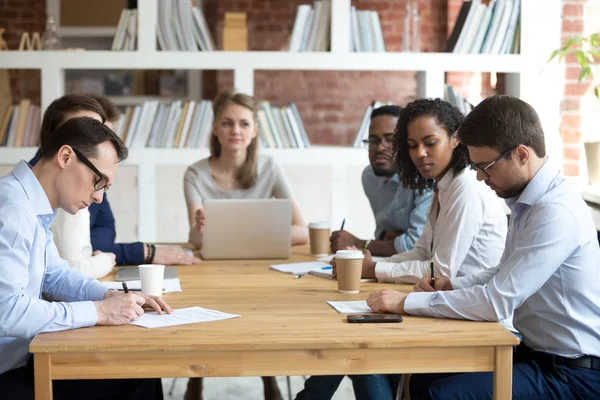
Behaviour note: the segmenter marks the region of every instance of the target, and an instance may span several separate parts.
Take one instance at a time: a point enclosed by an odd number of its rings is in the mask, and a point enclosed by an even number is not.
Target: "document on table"
[[[163,293],[178,292],[182,292],[181,286],[179,278],[175,278],[171,279],[163,279]],[[130,291],[141,291],[141,280],[135,280],[133,281],[126,281],[127,286]],[[108,289],[123,290],[121,282],[99,282],[102,284]]]
[[[337,311],[342,314],[354,314],[373,313],[373,311],[367,304],[365,299],[361,301],[326,301],[331,306]]]
[[[214,310],[207,309],[196,306],[192,307],[174,310],[173,314],[165,314],[159,315],[155,312],[147,312],[135,321],[130,322],[130,324],[140,326],[146,328],[156,328],[196,323],[222,320],[241,317],[239,315],[229,314]]]
[[[316,261],[314,262],[307,262],[295,263],[281,264],[271,265],[270,268],[277,271],[289,274],[300,275],[306,274],[312,271],[329,270],[331,269],[331,265],[322,262]]]
[[[317,259],[317,261],[329,263],[333,260],[334,256],[335,255],[330,255],[322,257],[321,257]],[[376,256],[372,256],[372,260],[375,262],[381,262],[385,261],[386,257]]]

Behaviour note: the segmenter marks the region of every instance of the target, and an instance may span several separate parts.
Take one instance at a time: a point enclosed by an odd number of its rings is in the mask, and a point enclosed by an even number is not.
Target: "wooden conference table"
[[[165,294],[164,298],[174,308],[197,306],[242,315],[236,319],[155,329],[147,329],[135,326],[97,327],[36,335],[29,348],[34,355],[36,400],[52,399],[52,380],[131,378],[305,375],[494,371],[494,399],[510,399],[512,383],[512,346],[518,343],[516,337],[498,323],[456,321],[406,316],[400,324],[347,324],[344,316],[326,304],[327,300],[365,300],[370,292],[388,287],[411,292],[412,286],[374,283],[363,283],[359,295],[338,294],[336,281],[310,275],[298,278],[268,269],[268,265],[281,261],[240,260],[236,261],[205,261],[200,265],[179,267],[182,293]],[[310,261],[308,247],[292,248],[292,258],[281,262]]]

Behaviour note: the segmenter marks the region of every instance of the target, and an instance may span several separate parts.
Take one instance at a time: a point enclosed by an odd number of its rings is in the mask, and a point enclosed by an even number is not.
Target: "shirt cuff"
[[[103,285],[97,281],[96,282],[95,280],[91,282],[90,287],[88,291],[88,295],[86,300],[95,301],[100,301],[104,299],[105,294],[108,289]]]
[[[376,277],[379,282],[393,282],[392,269],[395,263],[385,262],[381,262],[377,262],[375,266],[375,273]]]
[[[74,329],[93,326],[97,324],[97,311],[95,305],[90,301],[83,302],[77,302],[63,303],[71,309],[72,317],[72,328]]]
[[[404,305],[404,309],[406,313],[413,315],[423,316],[427,316],[431,315],[430,310],[430,306],[433,296],[437,293],[429,292],[413,292],[408,295],[405,301]]]
[[[405,240],[404,234],[397,236],[394,240],[394,247],[396,252],[398,253],[402,253],[408,250]]]

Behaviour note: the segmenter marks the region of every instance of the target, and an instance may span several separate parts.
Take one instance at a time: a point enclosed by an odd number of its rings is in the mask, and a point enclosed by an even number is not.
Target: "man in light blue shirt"
[[[87,117],[70,119],[57,128],[49,138],[49,143],[42,149],[40,162],[33,168],[23,160],[5,177],[0,179],[0,398],[4,399],[33,399],[33,363],[27,347],[36,334],[100,325],[124,325],[144,314],[143,306],[149,306],[162,313],[161,309],[171,313],[171,308],[160,298],[134,294],[125,294],[112,290],[107,291],[103,285],[74,271],[59,256],[49,229],[59,207],[72,214],[94,202],[99,203],[112,182],[119,161],[127,157],[127,149],[119,138],[101,122]],[[53,385],[54,399],[109,399],[116,398],[139,399],[163,399],[158,380],[113,380],[109,381],[56,381]]]
[[[372,208],[376,223],[375,240],[365,240],[357,238],[347,231],[334,231],[330,239],[332,252],[352,246],[365,250],[370,250],[371,254],[378,256],[389,256],[411,250],[422,233],[433,194],[432,190],[418,191],[404,188],[400,182],[393,160],[393,142],[394,132],[402,107],[387,104],[372,111],[368,138],[363,142],[368,146],[370,165],[365,168],[362,175],[363,188]]]
[[[537,114],[529,104],[510,96],[493,96],[483,101],[468,115],[458,131],[459,139],[468,146],[473,166],[478,170],[478,179],[483,180],[501,197],[505,198],[511,214],[505,251],[498,266],[476,275],[452,279],[442,278],[435,281],[435,289],[430,287],[428,275],[414,287],[419,293],[408,294],[387,290],[371,294],[367,302],[374,311],[484,321],[500,321],[514,313],[513,325],[522,335],[523,341],[516,349],[513,372],[513,398],[529,398],[591,399],[600,397],[600,251],[591,214],[578,192],[567,184],[563,176],[546,155],[543,131]],[[492,399],[493,373],[466,373],[450,375],[413,375],[410,383],[411,399]]]

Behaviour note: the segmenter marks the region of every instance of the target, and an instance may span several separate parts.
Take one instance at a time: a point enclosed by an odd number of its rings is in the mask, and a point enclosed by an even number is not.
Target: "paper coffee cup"
[[[308,226],[309,230],[310,244],[311,253],[313,256],[320,257],[325,256],[329,254],[330,244],[330,226],[329,222],[325,221],[320,221],[316,222],[311,222]]]
[[[139,272],[141,283],[142,294],[145,294],[155,296],[162,296],[163,282],[164,275],[164,271],[165,265],[160,265],[148,264],[146,265],[139,265]]]
[[[340,293],[351,294],[359,293],[362,270],[362,265],[364,256],[361,250],[338,250],[335,255],[336,274],[338,285],[338,290]]]

